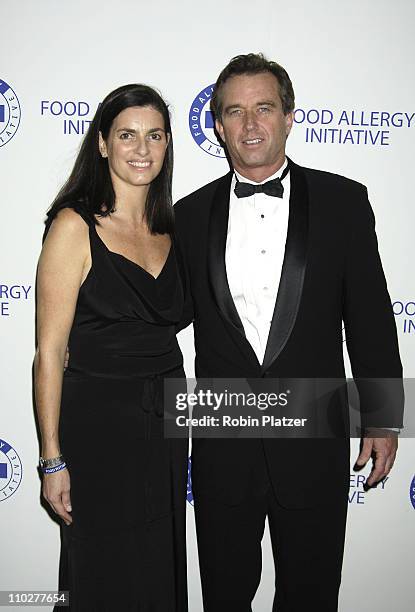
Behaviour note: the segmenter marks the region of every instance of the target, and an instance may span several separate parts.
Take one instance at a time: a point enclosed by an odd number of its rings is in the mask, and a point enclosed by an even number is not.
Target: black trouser
[[[327,495],[327,501],[319,507],[293,510],[285,509],[279,505],[270,487],[267,494],[247,499],[237,506],[229,506],[219,500],[202,496],[195,498],[195,513],[204,606],[204,612],[251,612],[251,605],[260,581],[262,561],[261,545],[266,515],[268,517],[276,575],[273,612],[302,612],[306,610],[322,612],[335,612],[338,608],[338,594],[341,577],[347,507],[347,496],[335,502]]]

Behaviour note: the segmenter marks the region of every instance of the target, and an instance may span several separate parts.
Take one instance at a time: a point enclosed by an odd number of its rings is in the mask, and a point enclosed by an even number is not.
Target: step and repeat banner
[[[37,466],[39,449],[32,399],[32,365],[34,353],[35,275],[45,212],[71,168],[80,143],[101,100],[111,90],[125,83],[140,82],[157,87],[171,107],[175,152],[174,194],[177,199],[228,171],[224,150],[215,138],[210,103],[213,85],[220,70],[236,54],[261,51],[284,66],[290,75],[296,95],[295,124],[288,141],[288,153],[297,163],[349,176],[367,185],[376,218],[378,239],[394,311],[406,377],[415,377],[415,319],[413,166],[415,127],[415,89],[412,62],[415,50],[412,28],[415,10],[411,0],[386,1],[354,0],[341,4],[320,0],[289,3],[278,0],[192,1],[147,3],[129,0],[106,4],[95,0],[65,2],[19,0],[1,3],[0,122],[1,214],[0,267],[0,590],[54,590],[57,586],[59,528],[42,506]],[[357,474],[352,469],[359,450],[356,439],[352,445],[348,526],[340,604],[340,612],[410,612],[413,608],[413,568],[415,564],[415,442],[402,438],[394,471],[374,490],[364,492],[369,467]],[[188,545],[190,612],[202,612],[191,488],[188,492]],[[254,612],[266,612],[272,607],[274,572],[268,533],[264,536],[262,581],[253,605]],[[179,335],[188,376],[194,376],[191,328]],[[113,440],[107,439],[108,461],[120,461]],[[109,482],[102,498],[117,495],[117,482]],[[328,493],[323,489],[319,492],[324,503]]]

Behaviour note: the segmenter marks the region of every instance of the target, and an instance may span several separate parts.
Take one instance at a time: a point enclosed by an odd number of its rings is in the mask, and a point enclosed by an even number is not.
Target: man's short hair
[[[216,118],[220,121],[222,117],[223,107],[222,93],[223,87],[227,80],[238,75],[254,75],[269,72],[276,77],[279,87],[279,93],[282,104],[284,115],[286,115],[294,110],[295,102],[295,98],[292,84],[289,76],[285,69],[277,63],[269,60],[261,53],[256,54],[251,53],[249,54],[235,56],[221,72],[216,82],[212,96],[211,103],[211,108]]]

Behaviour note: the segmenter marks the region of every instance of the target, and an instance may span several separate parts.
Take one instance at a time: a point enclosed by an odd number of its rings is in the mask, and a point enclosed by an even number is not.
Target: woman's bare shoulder
[[[54,241],[55,239],[73,242],[79,240],[82,244],[89,240],[88,239],[89,228],[87,223],[80,214],[70,207],[65,207],[57,213],[56,217],[53,220],[48,231],[46,241]]]
[[[80,257],[86,257],[89,251],[89,228],[87,222],[73,208],[65,207],[57,213],[50,226],[42,250],[44,252],[56,253],[58,252],[63,253],[68,250],[75,256],[77,252]]]
[[[81,215],[72,208],[68,207],[65,207],[57,213],[55,218],[52,223],[51,228],[55,227],[60,229],[60,231],[64,231],[67,233],[75,233],[82,232],[84,233],[88,231],[88,225]]]

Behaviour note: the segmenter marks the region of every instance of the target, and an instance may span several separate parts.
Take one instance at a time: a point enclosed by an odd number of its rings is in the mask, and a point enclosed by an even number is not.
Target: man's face
[[[284,115],[279,94],[279,85],[275,76],[268,72],[252,75],[248,74],[235,76],[225,82],[222,92],[223,109],[221,119],[216,120],[216,128],[225,143],[232,161],[234,169],[246,177],[259,182],[276,172],[282,164],[285,158],[285,143],[293,122],[293,113]]]

